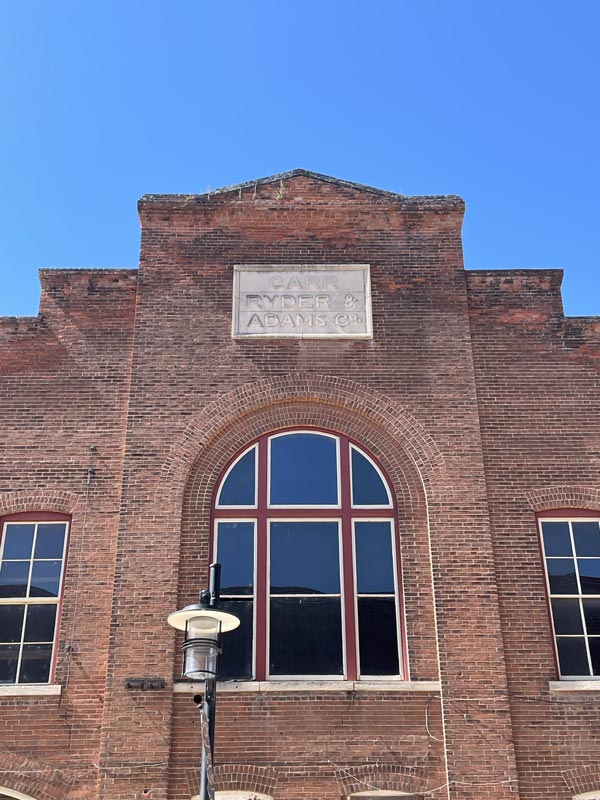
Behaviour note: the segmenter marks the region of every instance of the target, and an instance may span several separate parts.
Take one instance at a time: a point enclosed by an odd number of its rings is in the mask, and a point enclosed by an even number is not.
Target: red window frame
[[[65,522],[67,527],[63,553],[61,578],[57,602],[56,621],[54,633],[52,656],[50,665],[48,681],[40,685],[52,684],[55,679],[58,654],[58,644],[61,632],[62,614],[64,599],[64,589],[68,559],[72,517],[66,513],[41,511],[29,511],[0,516],[0,553],[2,552],[5,524],[13,522],[23,523],[30,522],[38,524],[57,522]],[[3,684],[7,686],[25,686],[30,684],[21,683],[17,681],[11,684]]]
[[[536,524],[538,536],[538,544],[539,554],[544,576],[545,599],[549,630],[552,637],[552,647],[556,676],[560,680],[578,680],[600,681],[600,676],[594,675],[575,677],[567,675],[562,676],[558,656],[558,645],[552,612],[550,585],[545,552],[543,543],[542,524],[543,520],[570,521],[575,521],[579,519],[600,520],[600,511],[581,508],[555,508],[536,512]],[[579,598],[585,597],[585,595],[572,595]],[[589,638],[586,633],[585,639]]]
[[[345,633],[344,643],[346,671],[345,679],[350,681],[359,680],[357,622],[357,596],[355,588],[355,572],[353,540],[353,522],[363,520],[391,520],[395,571],[399,672],[399,676],[385,676],[391,680],[407,680],[407,653],[404,620],[403,591],[397,504],[392,482],[380,463],[362,444],[339,432],[307,425],[291,427],[266,433],[250,442],[227,462],[213,491],[209,556],[212,561],[215,545],[217,520],[256,520],[256,556],[254,598],[255,608],[255,639],[254,644],[255,680],[264,681],[268,678],[267,659],[268,644],[267,617],[269,593],[268,588],[268,522],[279,519],[341,519],[343,620]],[[295,432],[318,433],[335,437],[339,443],[339,507],[274,507],[268,505],[269,438]],[[381,474],[390,495],[391,503],[389,507],[352,507],[351,500],[350,446],[355,446],[359,452],[369,457]],[[218,495],[230,468],[241,455],[257,445],[257,506],[217,508]]]

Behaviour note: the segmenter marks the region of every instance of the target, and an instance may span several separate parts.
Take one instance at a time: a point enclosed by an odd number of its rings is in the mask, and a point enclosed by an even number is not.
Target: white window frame
[[[595,522],[600,524],[600,516],[591,516],[539,516],[538,521],[539,540],[542,554],[549,614],[553,640],[555,659],[560,681],[600,681],[600,675],[594,675],[589,644],[589,638],[600,639],[598,635],[588,635],[583,610],[583,599],[600,599],[600,594],[583,594],[580,580],[578,560],[598,560],[600,556],[577,556],[576,551],[573,530],[573,522]],[[547,522],[562,522],[568,524],[573,558],[578,588],[578,594],[552,594],[550,587],[550,582],[547,561],[563,558],[569,558],[569,556],[546,556],[542,525]],[[584,638],[587,657],[590,673],[581,675],[562,675],[558,651],[558,638]],[[552,609],[552,599],[565,599],[578,600],[583,634],[556,634]]]
[[[308,681],[315,680],[343,680],[347,672],[346,623],[344,607],[343,541],[342,532],[342,519],[338,517],[309,518],[290,518],[286,519],[278,517],[274,519],[267,518],[267,572],[266,638],[266,660],[267,680],[274,681],[304,680]],[[324,675],[320,674],[308,675],[272,675],[269,668],[270,660],[270,615],[271,599],[273,597],[331,597],[340,599],[340,606],[342,641],[342,675]],[[313,522],[333,522],[337,524],[338,544],[338,560],[340,587],[340,594],[292,594],[286,595],[282,594],[272,595],[270,589],[271,535],[270,527],[272,522],[294,522],[298,523]],[[311,506],[312,509],[318,506]]]
[[[219,488],[217,497],[216,508],[221,509],[253,509],[257,507],[258,503],[258,446],[256,442],[245,450],[238,456],[234,460],[228,467],[219,484]],[[243,505],[232,505],[222,504],[220,501],[221,492],[231,472],[237,465],[252,449],[254,452],[254,500],[253,504]]]
[[[405,673],[405,666],[403,662],[403,652],[401,636],[402,635],[401,622],[405,623],[401,613],[400,590],[398,583],[398,566],[396,548],[396,537],[395,520],[391,515],[389,519],[381,518],[352,518],[352,531],[354,595],[356,599],[355,608],[355,628],[357,632],[357,653],[358,679],[370,681],[386,681],[399,679]],[[355,527],[356,523],[389,522],[392,548],[392,563],[394,583],[394,596],[396,616],[396,629],[398,652],[398,659],[399,673],[390,675],[363,675],[360,660],[358,606],[358,597],[390,597],[390,593],[366,594],[358,592],[357,579],[356,538],[356,531]]]
[[[0,598],[0,606],[19,605],[25,605],[26,609],[32,605],[56,605],[56,613],[48,677],[47,681],[35,683],[19,681],[24,644],[36,644],[36,642],[24,642],[25,631],[27,623],[27,611],[23,616],[20,641],[11,644],[19,645],[19,651],[14,683],[2,683],[0,686],[29,686],[36,685],[45,686],[52,682],[56,656],[56,651],[63,598],[63,594],[70,529],[70,521],[48,518],[41,514],[39,518],[25,520],[13,519],[3,520],[0,547],[0,565],[9,562],[30,560],[27,582],[28,592],[30,588],[34,561],[61,561],[61,567],[58,585],[58,593],[56,597],[22,597]],[[48,559],[34,559],[38,530],[38,526],[45,524],[61,524],[65,526],[65,532],[61,557]],[[30,559],[4,559],[4,552],[7,526],[35,526]]]
[[[339,437],[331,433],[313,429],[296,429],[273,434],[268,437],[267,470],[267,508],[279,510],[309,508],[313,509],[336,510],[341,509],[342,505],[341,470],[340,447]],[[279,438],[297,434],[306,434],[317,435],[333,439],[335,444],[336,462],[336,487],[338,502],[334,504],[275,504],[271,503],[271,445],[273,440]]]

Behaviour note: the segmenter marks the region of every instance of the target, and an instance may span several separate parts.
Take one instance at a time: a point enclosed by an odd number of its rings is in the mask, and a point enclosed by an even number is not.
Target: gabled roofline
[[[293,177],[306,177],[343,188],[366,193],[378,197],[406,202],[429,203],[449,202],[451,204],[464,204],[463,199],[455,195],[434,195],[414,196],[404,195],[375,187],[345,180],[304,169],[299,168],[293,170],[237,184],[219,188],[210,191],[197,194],[146,194],[139,200],[139,205],[147,203],[177,203],[187,204],[230,193],[238,193],[266,185],[279,183]]]

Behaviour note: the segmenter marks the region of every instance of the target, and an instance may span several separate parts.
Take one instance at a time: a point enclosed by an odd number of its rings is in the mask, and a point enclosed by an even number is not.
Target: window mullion
[[[255,638],[255,664],[256,672],[255,679],[260,681],[266,679],[267,665],[266,660],[267,648],[268,574],[267,570],[268,556],[267,539],[268,535],[267,526],[268,458],[268,437],[262,436],[258,444],[258,491],[256,559],[255,614],[256,625]]]

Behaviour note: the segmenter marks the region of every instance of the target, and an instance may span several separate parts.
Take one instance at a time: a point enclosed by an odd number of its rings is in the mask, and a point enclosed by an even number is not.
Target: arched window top
[[[342,503],[342,483],[346,478],[350,491],[350,506],[358,508],[392,508],[392,496],[382,471],[373,458],[356,445],[345,438],[328,432],[308,430],[281,431],[262,438],[266,451],[267,482],[265,487],[268,508],[312,507],[317,508],[340,508]],[[226,471],[218,489],[217,508],[255,508],[258,503],[258,469],[259,443],[254,443],[235,458]]]
[[[212,556],[222,565],[222,599],[243,620],[239,629],[228,637],[220,674],[231,678],[286,679],[302,677],[330,678],[403,677],[398,533],[392,490],[375,458],[342,434],[305,428],[267,433],[241,451],[225,469],[215,495]]]

